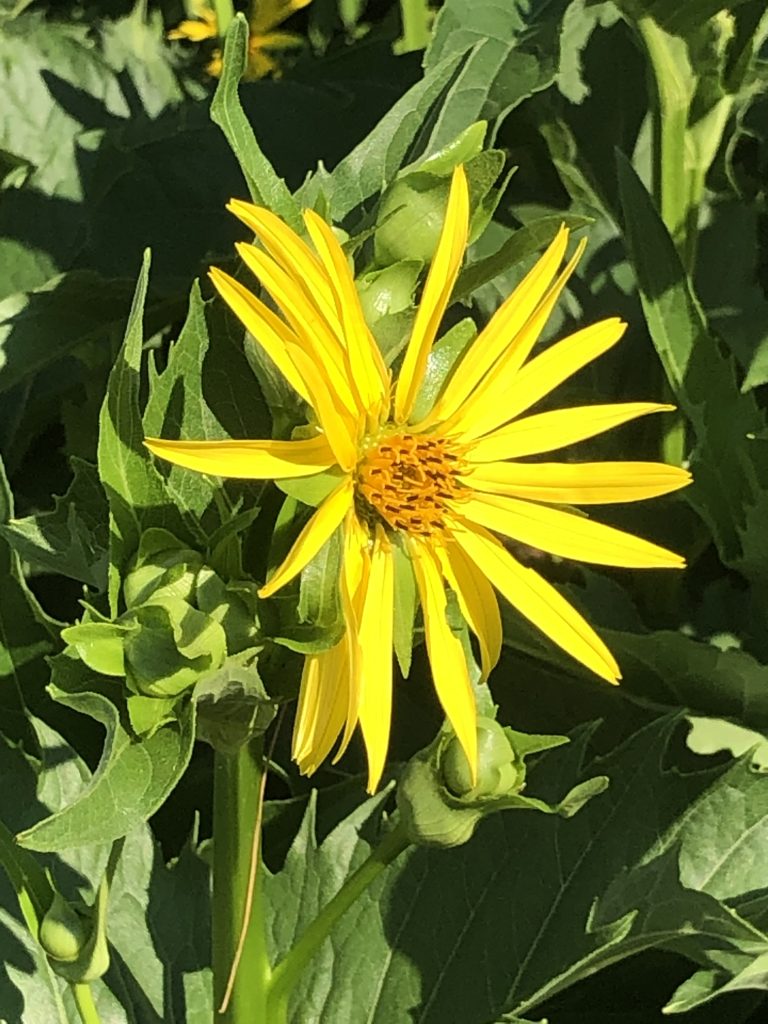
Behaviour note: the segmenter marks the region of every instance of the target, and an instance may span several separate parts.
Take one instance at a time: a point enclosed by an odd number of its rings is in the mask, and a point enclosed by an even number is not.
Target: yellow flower
[[[303,772],[315,771],[340,735],[339,757],[359,724],[368,755],[370,791],[375,789],[384,767],[390,731],[393,668],[394,546],[410,557],[423,614],[427,648],[437,695],[473,769],[476,763],[476,710],[465,653],[447,618],[449,588],[479,645],[483,677],[487,677],[501,653],[501,624],[495,589],[558,646],[605,680],[616,683],[621,675],[612,654],[582,616],[536,571],[519,563],[495,534],[557,555],[610,566],[679,569],[684,559],[645,540],[595,522],[562,506],[640,500],[673,491],[690,482],[687,471],[649,462],[541,462],[528,459],[590,437],[645,414],[671,409],[667,404],[635,403],[584,406],[526,415],[548,392],[618,342],[626,325],[614,317],[589,326],[530,357],[533,346],[584,250],[582,244],[559,274],[569,236],[565,227],[462,356],[430,411],[420,418],[412,415],[435,337],[451,296],[467,243],[469,204],[466,176],[461,166],[454,173],[442,229],[397,379],[393,379],[364,319],[348,261],[328,224],[311,210],[303,214],[312,248],[270,211],[233,199],[228,208],[259,238],[263,248],[239,243],[237,251],[282,312],[282,318],[237,280],[214,268],[210,276],[218,291],[307,406],[312,434],[296,440],[145,441],[155,455],[198,472],[243,479],[294,478],[332,472],[339,482],[313,514],[285,559],[259,593],[267,598],[297,576],[337,530],[343,531],[340,590],[347,631],[335,648],[305,658],[292,752]]]
[[[246,78],[260,78],[279,73],[279,64],[272,52],[299,47],[303,44],[303,37],[295,33],[273,30],[297,11],[308,5],[312,0],[253,0],[249,22],[248,59]],[[196,42],[219,37],[219,32],[216,14],[205,0],[192,0],[191,7],[193,18],[183,21],[167,34],[169,39],[185,39]],[[206,69],[212,76],[219,77],[222,69],[221,50],[215,50]]]

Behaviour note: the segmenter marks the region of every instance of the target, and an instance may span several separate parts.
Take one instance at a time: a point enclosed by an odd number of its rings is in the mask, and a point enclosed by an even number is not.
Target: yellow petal
[[[232,200],[226,207],[258,237],[269,253],[286,272],[293,275],[295,280],[302,288],[307,299],[316,306],[318,311],[339,333],[341,329],[331,287],[315,255],[306,243],[276,215],[269,210],[240,200]]]
[[[344,530],[344,539],[340,580],[340,595],[346,627],[346,638],[348,657],[348,704],[345,730],[333,762],[338,761],[345,751],[352,737],[359,715],[360,700],[363,683],[363,652],[360,636],[360,625],[367,586],[371,568],[367,532],[358,519],[352,506],[347,513]]]
[[[459,433],[463,439],[476,438],[496,429],[518,416],[588,363],[611,348],[623,335],[626,324],[617,318],[609,318],[581,330],[551,346],[524,365],[511,379],[499,378],[499,387],[485,396],[490,404],[478,408],[474,417]]]
[[[328,224],[313,211],[308,210],[303,213],[307,229],[323,264],[334,295],[335,307],[342,324],[349,364],[350,377],[359,394],[362,407],[367,410],[379,409],[389,389],[389,377],[377,345],[364,319],[358,293],[344,253]]]
[[[385,765],[389,741],[392,706],[394,590],[394,567],[389,543],[382,529],[378,527],[371,554],[370,567],[360,625],[359,639],[362,656],[362,681],[359,711],[359,719],[367,754],[369,771],[368,790],[371,794],[376,790]]]
[[[249,49],[271,51],[279,51],[289,49],[302,47],[304,44],[304,37],[296,33],[281,31],[269,32],[249,37]]]
[[[300,533],[282,564],[276,569],[268,582],[259,591],[259,595],[263,598],[269,597],[293,578],[309,563],[343,520],[353,500],[353,479],[347,476],[343,481],[319,507]]]
[[[210,17],[201,15],[200,20],[186,19],[167,33],[167,38],[171,40],[186,39],[192,42],[201,42],[217,36],[218,30],[215,16],[211,13]]]
[[[356,438],[361,426],[360,422],[343,408],[336,395],[328,386],[320,366],[306,353],[299,349],[292,354],[296,366],[306,383],[312,408],[340,467],[346,471],[350,471],[356,463],[358,456]]]
[[[500,307],[460,361],[434,408],[430,421],[437,422],[454,413],[491,369],[502,354],[513,351],[519,352],[518,367],[527,358],[530,342],[530,332],[525,336],[523,330],[532,316],[545,299],[553,279],[565,254],[569,233],[562,225],[555,238],[542,256]],[[565,283],[563,280],[555,295],[555,301]]]
[[[244,262],[269,292],[282,311],[304,350],[327,380],[327,386],[351,414],[359,411],[349,382],[344,353],[337,338],[317,309],[306,297],[295,278],[302,272],[302,266],[297,266],[290,275],[283,270],[278,263],[264,252],[247,243],[237,243],[236,248]]]
[[[455,512],[463,518],[530,546],[562,557],[604,565],[631,568],[684,568],[685,562],[682,557],[666,549],[622,531],[593,521],[583,516],[512,498],[489,495],[476,495],[467,501],[456,504]]]
[[[547,582],[535,571],[518,563],[495,538],[480,527],[471,527],[455,522],[449,526],[455,539],[478,568],[513,606],[556,644],[599,676],[615,684],[620,678],[620,673],[615,660],[606,646],[580,614]]]
[[[434,552],[425,544],[411,537],[409,548],[422,607],[428,653],[436,692],[447,717],[465,753],[474,779],[477,771],[476,705],[470,682],[465,654],[459,639],[450,628],[447,618],[447,601],[442,577]]]
[[[685,470],[664,463],[633,462],[557,463],[536,463],[502,462],[482,464],[462,477],[463,482],[475,490],[558,504],[586,504],[617,503],[641,500],[672,492],[690,483],[692,476]]]
[[[520,367],[529,354],[545,325],[564,287],[575,269],[585,246],[583,239],[569,262],[517,336],[498,359],[492,368],[467,396],[458,409],[446,422],[445,429],[472,437],[478,436],[497,425],[501,416],[505,422],[508,418],[506,407],[510,385]]]
[[[521,457],[559,449],[597,435],[639,417],[653,413],[674,410],[672,405],[636,402],[575,407],[547,412],[519,419],[472,443],[464,457],[470,463],[481,463]]]
[[[336,460],[324,436],[292,441],[262,440],[214,440],[210,441],[176,440],[146,438],[144,444],[153,454],[172,463],[201,473],[228,478],[249,479],[275,479],[310,476],[332,467]]]
[[[405,422],[409,416],[422,382],[431,348],[441,321],[449,302],[467,242],[469,217],[469,197],[467,181],[463,167],[459,164],[454,171],[443,226],[423,291],[397,384],[395,395],[395,420],[399,423]]]
[[[328,651],[308,655],[305,660],[293,736],[292,755],[303,774],[310,774],[315,771],[328,755],[344,723],[347,706],[347,695],[348,665],[344,640]]]
[[[493,588],[485,577],[457,544],[453,543],[436,548],[443,573],[449,585],[456,595],[463,617],[478,640],[481,655],[482,679],[486,679],[500,657],[502,641],[502,627],[497,598]]]
[[[251,33],[255,34],[267,31],[283,22],[294,13],[306,6],[312,0],[255,0],[249,21]]]
[[[210,268],[209,277],[221,296],[254,339],[266,353],[288,382],[304,400],[310,401],[306,384],[297,370],[291,355],[300,348],[298,338],[281,319],[242,284],[217,268]]]

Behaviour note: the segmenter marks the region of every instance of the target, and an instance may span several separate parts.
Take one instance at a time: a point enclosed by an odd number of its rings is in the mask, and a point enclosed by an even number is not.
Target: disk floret
[[[448,439],[435,436],[404,433],[395,433],[385,436],[369,447],[357,468],[357,494],[364,507],[391,529],[426,537],[441,532],[448,509],[446,502],[460,500],[466,490],[459,477],[462,467],[461,455]]]

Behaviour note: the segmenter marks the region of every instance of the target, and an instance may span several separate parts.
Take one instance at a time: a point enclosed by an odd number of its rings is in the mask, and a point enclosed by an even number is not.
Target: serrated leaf
[[[204,303],[198,281],[191,289],[188,314],[178,339],[170,348],[165,368],[159,374],[153,367],[150,373],[150,393],[143,416],[143,425],[146,436],[203,440],[268,437],[270,428],[269,418],[257,381],[251,371],[243,349],[243,337],[225,313],[221,303]],[[204,515],[220,485],[200,474],[158,462],[166,487],[178,505],[198,515]]]
[[[291,1024],[404,1020],[411,1015],[423,1023],[460,1019],[463,1024],[481,1024],[508,1016],[535,1016],[535,1007],[592,972],[645,948],[663,945],[708,964],[718,964],[718,946],[740,961],[766,949],[766,937],[706,889],[685,888],[695,882],[690,855],[697,850],[714,864],[719,851],[706,852],[707,837],[699,831],[704,820],[715,830],[721,817],[711,809],[727,798],[729,820],[718,855],[726,854],[724,869],[738,850],[729,846],[741,829],[739,781],[718,769],[686,775],[664,768],[677,718],[654,721],[606,758],[583,766],[587,734],[583,730],[568,747],[544,754],[531,769],[530,790],[550,799],[573,787],[582,772],[610,776],[610,789],[571,820],[532,814],[501,813],[483,823],[474,839],[457,851],[416,850],[401,856],[350,913],[340,920],[304,978],[292,1004]],[[276,955],[284,951],[300,927],[298,891],[312,908],[333,894],[364,853],[359,819],[342,823],[318,851],[306,822],[280,876],[269,880],[268,899],[275,904],[272,940]],[[689,832],[688,805],[701,808],[697,827]],[[762,877],[744,878],[744,882],[762,884]],[[392,941],[401,955],[391,957]]]
[[[283,179],[278,176],[261,149],[243,111],[238,95],[238,85],[247,64],[248,24],[244,15],[239,12],[229,25],[225,39],[222,74],[211,107],[211,118],[223,131],[239,163],[253,201],[270,209],[296,230],[300,230],[301,224],[299,209]]]
[[[65,496],[54,498],[54,510],[14,520],[0,526],[0,533],[9,542],[18,555],[36,567],[78,580],[97,590],[106,589],[108,530],[108,510],[106,498],[95,467],[75,457],[72,461],[74,476]]]
[[[125,338],[109,378],[107,393],[101,410],[98,455],[99,474],[107,494],[110,510],[110,574],[109,593],[112,612],[116,613],[120,571],[124,571],[128,560],[137,548],[142,530],[154,526],[165,528],[183,539],[190,540],[190,531],[178,509],[171,503],[163,481],[143,443],[144,434],[139,403],[141,357],[143,338],[142,322],[151,256],[146,252],[126,329]]]
[[[213,1014],[209,961],[209,871],[190,841],[170,868],[147,826],[142,826],[128,836],[122,848],[112,880],[109,905],[109,937],[113,959],[107,976],[91,984],[100,1020],[112,1024],[149,1024],[160,1020],[207,1024]],[[81,1018],[62,980],[51,971],[39,948],[19,919],[12,892],[0,874],[0,943],[5,975],[0,991],[0,1018],[20,1024],[81,1024]],[[88,785],[89,771],[60,735],[36,722],[45,756],[42,769],[37,770],[19,749],[0,744],[0,768],[4,782],[0,795],[0,818],[14,829],[30,826],[40,816],[63,809]],[[93,888],[104,870],[108,848],[81,847],[67,851],[54,859],[26,855],[49,865],[68,899],[92,901]]]
[[[764,526],[768,518],[768,466],[759,445],[752,439],[766,424],[752,394],[740,393],[733,360],[721,352],[716,338],[710,332],[671,239],[649,195],[626,158],[617,153],[620,191],[626,222],[627,238],[650,333],[672,388],[693,429],[697,444],[691,461],[694,483],[684,494],[709,525],[722,560],[751,578],[763,579],[768,569],[768,543]]]
[[[481,119],[491,121],[501,117],[523,100],[553,83],[558,70],[560,28],[568,4],[565,0],[525,2],[516,0],[503,4],[490,0],[447,0],[436,19],[432,40],[425,57],[425,67],[428,73],[439,62],[461,54],[466,57],[460,71],[448,90],[430,133],[430,148],[445,145],[470,123]]]
[[[88,786],[75,801],[18,835],[16,840],[25,848],[33,850],[63,850],[95,843],[109,843],[123,836],[144,822],[163,804],[185,770],[190,758],[194,741],[194,709],[191,703],[179,711],[177,721],[157,730],[152,736],[138,740],[130,734],[123,723],[116,701],[119,690],[117,684],[93,675],[80,663],[64,653],[52,661],[53,679],[50,690],[56,700],[99,721],[106,729],[105,747],[99,765]]]

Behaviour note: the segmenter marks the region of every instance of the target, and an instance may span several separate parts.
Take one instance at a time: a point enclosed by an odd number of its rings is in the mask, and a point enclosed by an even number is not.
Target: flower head
[[[596,522],[562,506],[635,501],[677,490],[690,480],[687,471],[660,463],[528,461],[644,415],[672,407],[650,403],[595,405],[528,414],[541,397],[618,342],[626,326],[616,317],[594,323],[531,357],[532,348],[584,250],[581,244],[561,271],[569,235],[565,227],[461,357],[428,414],[413,414],[432,348],[460,268],[468,237],[469,199],[465,173],[460,166],[454,172],[443,226],[399,372],[394,380],[365,321],[347,259],[328,224],[310,210],[303,215],[311,246],[268,210],[235,200],[228,207],[259,239],[262,245],[239,244],[238,252],[280,309],[281,317],[238,281],[217,269],[210,271],[214,286],[306,404],[312,434],[296,440],[146,441],[152,453],[186,468],[226,477],[279,480],[333,471],[339,482],[310,518],[289,553],[259,593],[267,598],[297,576],[338,529],[342,535],[340,590],[347,631],[336,647],[305,659],[292,751],[302,770],[315,771],[341,734],[339,757],[359,724],[368,754],[370,790],[376,787],[385,763],[390,728],[393,672],[394,546],[410,558],[423,615],[426,641],[436,693],[473,769],[477,762],[476,711],[465,653],[448,620],[449,590],[478,642],[484,678],[499,659],[502,633],[496,590],[556,644],[603,679],[616,683],[621,675],[612,654],[582,616],[535,570],[518,562],[497,535],[564,557],[611,566],[642,568],[682,568],[683,558],[650,542]]]
[[[253,0],[249,20],[248,59],[245,77],[253,79],[279,74],[280,66],[274,54],[282,50],[300,47],[303,43],[303,38],[295,33],[274,30],[296,12],[309,4],[312,0]],[[200,42],[220,36],[217,15],[205,0],[192,0],[191,5],[193,17],[182,22],[168,33],[168,39],[186,39],[192,42]],[[222,69],[222,53],[217,49],[213,53],[206,69],[213,77],[219,77]]]

